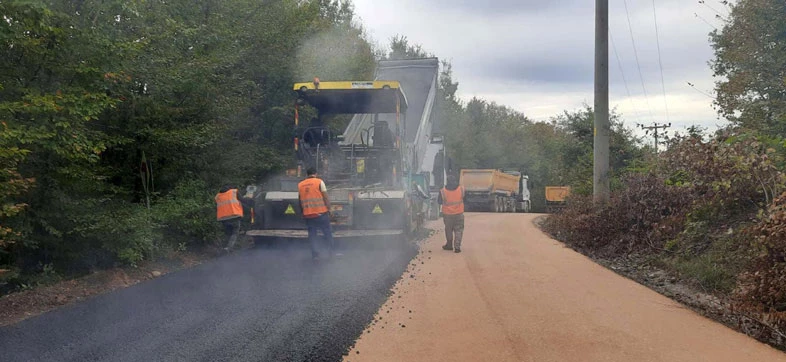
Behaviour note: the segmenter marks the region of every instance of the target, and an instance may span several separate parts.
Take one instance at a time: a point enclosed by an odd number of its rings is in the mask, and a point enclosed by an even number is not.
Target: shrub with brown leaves
[[[624,181],[626,187],[613,195],[607,205],[594,206],[590,197],[576,197],[570,200],[570,206],[561,213],[550,217],[544,225],[547,231],[569,244],[597,255],[611,255],[649,248],[662,250],[664,241],[672,238],[681,231],[687,207],[693,201],[688,187],[667,185],[666,180],[660,177],[651,175],[630,175]]]
[[[775,327],[782,331],[786,332],[786,192],[776,199],[769,209],[767,215],[757,224],[748,229],[748,234],[751,238],[751,247],[755,253],[755,257],[748,270],[740,276],[738,286],[734,296],[737,303],[737,307],[750,313],[760,314]]]

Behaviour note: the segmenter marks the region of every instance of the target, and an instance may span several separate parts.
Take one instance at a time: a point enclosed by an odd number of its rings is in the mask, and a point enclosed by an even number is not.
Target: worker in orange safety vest
[[[240,198],[238,198],[238,190],[228,185],[224,185],[215,197],[216,207],[216,216],[218,221],[221,222],[224,228],[226,237],[228,238],[227,244],[224,250],[228,252],[233,248],[237,240],[240,228],[240,223],[244,214]]]
[[[459,185],[458,178],[454,175],[450,175],[446,186],[440,190],[438,202],[442,207],[443,220],[445,225],[446,243],[443,247],[444,250],[452,250],[456,253],[460,253],[464,228],[464,188]]]
[[[319,260],[319,254],[317,246],[317,241],[318,231],[321,231],[329,248],[329,256],[339,256],[342,254],[336,253],[331,227],[330,210],[330,201],[328,197],[326,185],[318,176],[314,167],[307,169],[307,178],[298,184],[299,201],[301,206],[302,213],[307,225],[308,233],[312,254],[312,259]]]

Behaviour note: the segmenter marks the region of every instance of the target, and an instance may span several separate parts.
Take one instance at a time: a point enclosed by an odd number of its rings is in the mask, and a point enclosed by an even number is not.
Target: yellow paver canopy
[[[362,114],[395,113],[401,112],[407,108],[407,101],[398,81],[337,81],[314,83],[315,82],[297,83],[293,86],[300,98],[318,110],[321,114]]]

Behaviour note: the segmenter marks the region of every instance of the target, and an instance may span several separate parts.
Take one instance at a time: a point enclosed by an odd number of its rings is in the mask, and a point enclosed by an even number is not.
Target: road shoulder
[[[441,250],[442,239],[441,230],[422,244],[420,251],[370,325],[346,356],[345,361],[390,361],[411,360],[434,361],[470,360],[519,361],[562,361],[567,360],[640,361],[753,360],[786,361],[786,354],[701,316],[664,296],[606,269],[545,235],[533,225],[533,215],[468,214],[463,253],[457,254]]]

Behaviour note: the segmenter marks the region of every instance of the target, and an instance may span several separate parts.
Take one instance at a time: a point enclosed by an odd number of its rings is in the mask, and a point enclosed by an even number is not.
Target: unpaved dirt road
[[[441,250],[442,233],[426,241],[403,279],[394,287],[395,293],[380,309],[372,326],[367,329],[345,360],[354,362],[369,361],[700,361],[786,361],[785,354],[722,325],[702,317],[667,298],[610,271],[547,237],[533,225],[534,215],[498,214],[467,214],[465,240],[461,255]]]

